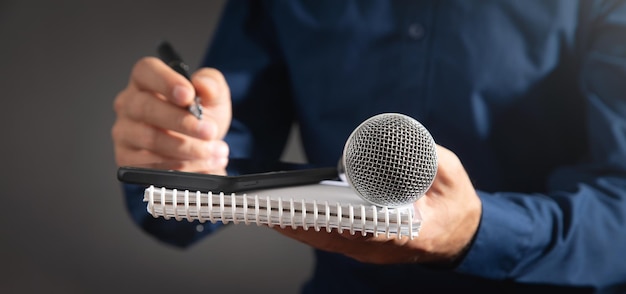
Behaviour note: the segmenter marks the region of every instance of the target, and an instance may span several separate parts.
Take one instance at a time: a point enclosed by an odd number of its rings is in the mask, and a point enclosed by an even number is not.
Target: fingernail
[[[219,141],[211,141],[206,144],[210,157],[209,161],[213,167],[225,167],[228,162],[228,156],[229,150],[228,145],[224,144]]]
[[[214,95],[218,95],[219,89],[217,82],[213,79],[209,77],[203,77],[199,77],[199,78],[202,84],[203,83],[210,93]]]
[[[187,100],[187,98],[191,96],[191,94],[187,88],[179,85],[174,87],[172,95],[173,95],[173,102],[179,105],[184,105]]]
[[[200,138],[207,139],[211,138],[217,131],[217,127],[213,124],[210,123],[206,121],[199,121],[198,124],[197,131]]]
[[[229,148],[227,144],[216,144],[215,156],[222,158],[227,158],[229,154]]]
[[[210,141],[206,143],[206,147],[211,157],[215,159],[228,157],[229,151],[228,145],[223,143],[219,141]]]
[[[215,166],[219,167],[223,167],[227,166],[228,162],[228,158],[226,157],[223,157],[219,158],[215,158],[214,161]]]

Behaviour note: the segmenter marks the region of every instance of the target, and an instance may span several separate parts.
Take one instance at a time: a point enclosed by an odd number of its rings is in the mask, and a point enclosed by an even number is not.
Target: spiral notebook
[[[342,182],[332,181],[324,181],[318,184],[261,190],[230,194],[170,189],[163,187],[148,186],[144,194],[144,202],[147,202],[147,211],[155,217],[172,218],[179,221],[185,220],[189,221],[235,223],[264,225],[269,227],[278,226],[330,232],[334,229],[340,233],[347,231],[351,234],[360,234],[364,236],[369,233],[376,235],[382,234],[388,238],[405,236],[412,239],[418,236],[421,224],[421,215],[411,205],[392,208],[375,206],[360,198],[352,189]]]

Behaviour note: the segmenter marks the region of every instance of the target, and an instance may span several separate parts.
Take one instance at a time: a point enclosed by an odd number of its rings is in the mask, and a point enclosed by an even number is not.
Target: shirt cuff
[[[529,247],[532,237],[533,224],[524,206],[515,200],[521,198],[514,195],[506,195],[511,197],[507,197],[502,194],[493,194],[477,191],[482,203],[482,212],[480,224],[473,243],[456,269],[457,272],[478,276],[485,278],[502,280],[508,277],[510,272],[518,265],[524,254]]]

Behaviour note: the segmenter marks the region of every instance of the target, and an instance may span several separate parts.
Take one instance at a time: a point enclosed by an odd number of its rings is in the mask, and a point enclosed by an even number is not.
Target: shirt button
[[[425,30],[423,26],[421,24],[417,23],[412,23],[414,24],[409,25],[408,29],[408,33],[409,37],[415,40],[419,40],[422,39],[425,34]]]

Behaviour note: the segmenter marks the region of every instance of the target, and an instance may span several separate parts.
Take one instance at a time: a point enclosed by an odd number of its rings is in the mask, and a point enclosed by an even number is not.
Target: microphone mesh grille
[[[357,127],[347,140],[344,151],[343,161],[346,177],[350,184],[364,199],[377,205],[386,206],[399,206],[411,203],[420,198],[428,190],[434,179],[437,169],[437,156],[435,142],[426,128],[422,124],[410,117],[394,113],[385,113],[370,118]]]

